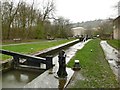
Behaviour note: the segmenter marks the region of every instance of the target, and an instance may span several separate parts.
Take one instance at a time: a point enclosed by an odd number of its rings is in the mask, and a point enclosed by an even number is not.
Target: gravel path
[[[13,44],[1,45],[4,46],[10,46],[19,45],[30,44],[41,43],[45,42],[49,42],[58,41],[56,40],[51,40],[53,41],[48,41],[36,42],[31,42],[23,43]]]

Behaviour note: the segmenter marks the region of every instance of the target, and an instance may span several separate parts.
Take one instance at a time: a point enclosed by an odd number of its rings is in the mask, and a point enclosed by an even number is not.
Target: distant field
[[[82,68],[78,73],[83,75],[82,76],[86,79],[85,80],[81,80],[77,78],[74,79],[74,85],[69,86],[72,88],[113,88],[118,87],[118,82],[116,80],[115,76],[110,68],[110,67],[106,59],[105,58],[103,51],[100,45],[100,41],[99,39],[95,39],[93,40],[92,40],[85,45],[82,49],[77,52],[77,53],[68,64],[68,67],[73,67],[74,63],[74,60],[79,60],[80,62],[80,64]],[[92,53],[91,51],[92,48]]]
[[[113,47],[120,50],[120,40],[107,40],[108,43]]]
[[[26,54],[32,54],[38,51],[43,50],[47,48],[48,48],[62,44],[73,40],[73,39],[68,40],[64,39],[65,40],[61,40],[47,41],[41,41],[37,43],[25,44],[18,45],[6,46],[2,46],[2,49],[8,50],[21,53]],[[5,60],[11,58],[11,57],[6,55],[2,55],[2,60]]]

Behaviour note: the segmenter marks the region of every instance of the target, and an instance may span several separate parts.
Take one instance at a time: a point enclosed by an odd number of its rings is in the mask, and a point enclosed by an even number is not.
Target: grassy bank
[[[113,47],[117,49],[120,49],[120,40],[107,40],[108,43]]]
[[[96,40],[92,40],[86,44],[84,48],[78,51],[77,53],[68,64],[69,67],[73,67],[74,61],[76,59],[78,59],[80,62],[82,69],[78,72],[81,74],[82,74],[85,79],[86,80],[80,80],[75,78],[74,81],[75,81],[74,85],[69,86],[73,88],[113,88],[118,86],[117,82],[115,78],[115,76],[110,68],[108,62],[107,64],[107,60],[105,60],[105,57],[103,52],[99,43],[100,43],[100,40],[98,39],[94,39]],[[91,51],[92,48],[92,53]]]
[[[32,54],[38,52],[36,51],[44,50],[44,49],[59,45],[70,41],[74,39],[66,40],[65,38],[65,40],[51,41],[45,41],[47,42],[43,41],[39,42],[39,43],[25,44],[18,45],[6,46],[2,46],[2,49],[8,50],[21,53],[26,54]],[[10,58],[10,56],[4,55],[2,55],[2,60],[6,60],[6,59]]]

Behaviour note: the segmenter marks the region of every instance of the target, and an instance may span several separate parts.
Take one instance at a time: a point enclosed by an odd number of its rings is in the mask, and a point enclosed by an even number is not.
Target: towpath
[[[120,52],[116,49],[111,46],[105,41],[101,41],[100,44],[105,54],[106,58],[106,59],[108,62],[110,66],[113,71],[113,72],[116,76],[117,80],[120,81],[120,63],[119,65],[120,61]]]
[[[4,46],[10,46],[19,45],[30,44],[41,43],[45,42],[49,42],[58,41],[56,40],[47,40],[45,41],[33,42],[20,43],[16,44],[11,44],[1,45]]]

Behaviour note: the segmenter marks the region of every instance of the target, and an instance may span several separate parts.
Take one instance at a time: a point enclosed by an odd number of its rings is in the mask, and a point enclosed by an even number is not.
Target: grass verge
[[[74,57],[72,58],[68,64],[68,67],[73,67],[74,61],[75,59],[79,60],[82,68],[79,72],[81,74],[85,77],[85,80],[79,80],[75,78],[75,80],[74,78],[75,81],[74,85],[70,86],[72,88],[114,88],[118,87],[118,83],[115,77],[115,76],[110,68],[110,67],[106,59],[105,58],[103,51],[100,45],[100,41],[99,39],[95,39],[93,40],[92,40],[85,45],[82,49],[78,51]],[[92,53],[91,51],[92,48]]]
[[[32,54],[38,51],[43,50],[47,48],[48,48],[62,44],[73,40],[73,39],[68,40],[64,39],[65,40],[51,41],[48,42],[47,40],[46,42],[44,41],[39,42],[39,43],[25,44],[18,45],[6,46],[2,46],[2,49],[8,50],[21,53],[26,54]],[[10,56],[6,55],[2,55],[2,60],[5,60],[11,58]]]
[[[118,50],[119,49],[120,51],[120,40],[107,40],[107,41],[110,45]]]

